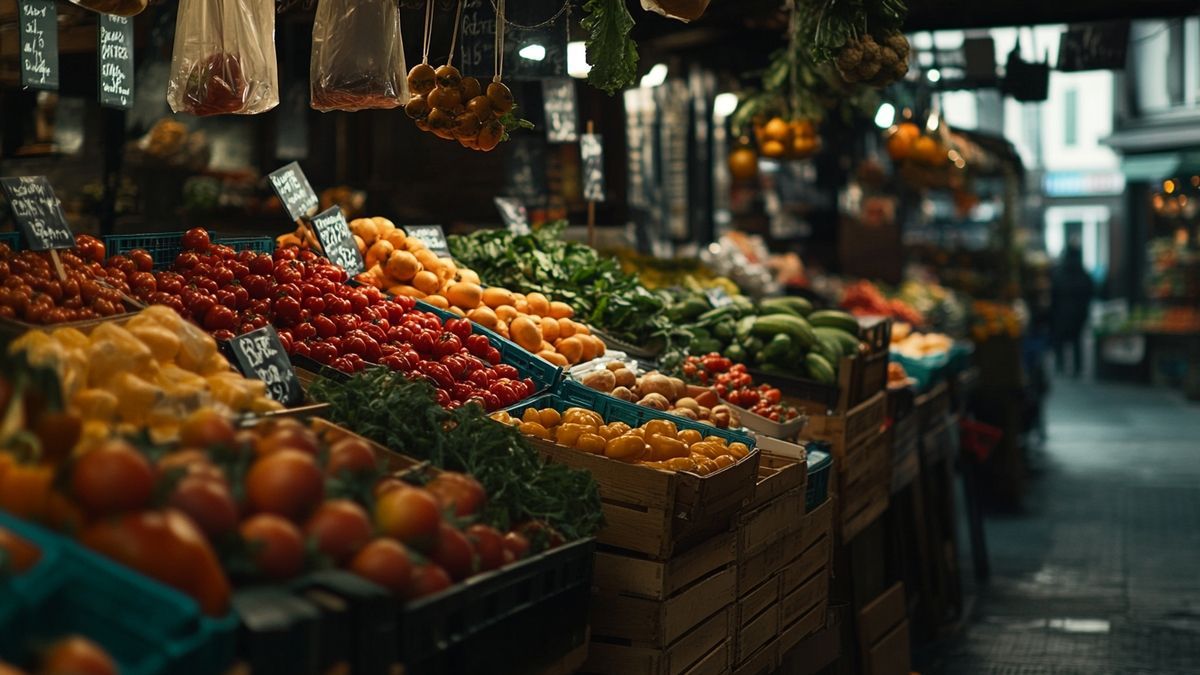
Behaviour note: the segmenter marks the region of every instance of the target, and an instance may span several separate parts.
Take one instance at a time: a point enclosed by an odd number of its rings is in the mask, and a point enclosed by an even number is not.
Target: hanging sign
[[[267,393],[275,400],[289,407],[303,402],[303,390],[276,331],[273,326],[268,325],[262,328],[239,335],[230,340],[230,346],[239,370],[246,377],[261,380],[266,384]]]
[[[524,0],[506,4],[506,20],[504,36],[504,80],[537,79],[549,77],[565,77],[567,73],[567,60],[566,56],[570,3],[566,0]],[[460,27],[458,65],[463,74],[489,80],[494,73],[495,29],[496,18],[493,0],[464,0]]]
[[[516,198],[500,197],[495,197],[494,201],[507,229],[515,234],[521,235],[530,233],[530,228],[528,222],[527,210],[524,204]]]
[[[130,18],[101,14],[99,18],[98,41],[99,93],[101,106],[126,110],[132,108],[134,75],[133,48],[133,22]]]
[[[542,80],[542,87],[547,140],[552,143],[572,143],[578,139],[578,121],[574,81],[568,78],[549,78]]]
[[[583,134],[580,138],[580,146],[582,165],[583,191],[583,197],[585,201],[596,202],[605,202],[605,185],[603,169],[603,153],[601,136],[597,134]]]
[[[36,251],[72,248],[75,244],[74,236],[67,222],[60,202],[46,178],[42,176],[0,178],[0,183],[17,222],[23,233],[27,248]]]
[[[56,7],[54,0],[18,0],[19,56],[22,87],[47,90],[57,90],[59,86],[58,32]]]
[[[445,234],[441,225],[408,225],[403,227],[407,238],[414,239],[421,242],[431,251],[440,257],[450,257],[450,252]]]
[[[309,217],[319,206],[319,199],[297,162],[292,162],[269,174],[270,183],[286,209],[293,221]]]
[[[1056,70],[1066,72],[1097,70],[1121,70],[1125,68],[1130,29],[1129,20],[1101,22],[1071,26],[1061,37]]]
[[[311,222],[317,238],[327,258],[335,264],[341,267],[352,277],[365,271],[365,263],[339,206],[335,206],[313,217]]]

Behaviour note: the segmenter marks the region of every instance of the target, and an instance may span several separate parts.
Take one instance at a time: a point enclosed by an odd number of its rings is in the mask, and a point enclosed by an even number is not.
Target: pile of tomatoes
[[[683,365],[685,378],[706,386],[712,386],[720,397],[729,403],[776,422],[785,422],[798,416],[799,412],[794,408],[782,402],[782,393],[779,389],[766,384],[755,386],[752,377],[744,364],[735,364],[728,358],[716,353],[711,353],[702,357],[688,356]]]
[[[152,261],[147,253],[144,259],[133,260],[124,256],[116,256],[106,267],[104,243],[89,235],[77,235],[75,247],[58,253],[65,273],[65,280],[59,277],[49,253],[29,251],[14,252],[6,244],[0,244],[0,318],[20,320],[33,324],[52,324],[101,318],[126,312],[121,294],[130,292],[132,282],[149,272]]]
[[[338,566],[379,584],[404,601],[429,595],[475,574],[493,570],[528,555],[531,541],[522,531],[502,532],[477,520],[487,498],[480,483],[466,474],[441,472],[420,487],[380,471],[375,449],[366,440],[319,421],[310,426],[292,418],[273,419],[240,431],[214,410],[199,410],[182,425],[179,447],[165,452],[143,449],[119,438],[88,446],[71,462],[31,464],[0,462],[0,509],[77,534],[83,545],[192,596],[210,616],[228,611],[232,585],[286,581],[314,568]],[[544,533],[546,525],[530,522],[525,528]]]
[[[271,324],[276,327],[285,350],[352,374],[374,363],[429,380],[438,389],[438,403],[451,408],[476,399],[490,411],[511,405],[536,392],[533,381],[520,378],[518,370],[501,362],[501,353],[484,336],[473,334],[470,321],[461,318],[444,321],[436,315],[416,309],[414,299],[405,297],[389,299],[378,288],[348,286],[346,271],[313,252],[295,247],[279,248],[271,255],[249,251],[236,252],[227,246],[211,243],[207,231],[197,227],[184,234],[183,249],[169,270],[156,272],[148,283],[134,283],[133,296],[143,302],[167,305],[212,333],[216,339],[226,339]]]

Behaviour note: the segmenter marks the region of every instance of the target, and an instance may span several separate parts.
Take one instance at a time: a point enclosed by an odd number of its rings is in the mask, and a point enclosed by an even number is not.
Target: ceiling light
[[[737,95],[729,92],[724,92],[715,97],[713,105],[713,115],[719,117],[727,117],[735,112],[738,106],[739,102]]]
[[[884,129],[891,127],[895,120],[895,115],[896,111],[894,106],[890,103],[884,101],[879,107],[875,116],[874,121],[877,127]]]
[[[941,80],[941,75],[940,70],[934,68],[927,71],[926,76],[930,83],[936,83]]]
[[[582,79],[587,77],[591,69],[591,65],[587,62],[586,55],[586,47],[584,41],[574,41],[567,44],[567,68],[568,74],[572,77]]]
[[[523,58],[528,60],[541,62],[546,57],[546,51],[545,47],[537,43],[533,43],[525,46],[518,51],[518,55]]]
[[[660,63],[654,65],[645,76],[642,77],[639,85],[643,88],[651,88],[656,87],[664,83],[668,73],[668,68],[666,64]]]

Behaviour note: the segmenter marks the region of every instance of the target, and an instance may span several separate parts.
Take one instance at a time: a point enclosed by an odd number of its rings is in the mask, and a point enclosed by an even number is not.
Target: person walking
[[[1081,377],[1083,368],[1082,334],[1089,315],[1089,309],[1093,294],[1093,282],[1083,265],[1081,247],[1076,243],[1071,243],[1067,247],[1052,274],[1051,285],[1052,294],[1051,307],[1052,340],[1057,372],[1063,374],[1066,367],[1066,348],[1071,347],[1073,368],[1072,377]]]

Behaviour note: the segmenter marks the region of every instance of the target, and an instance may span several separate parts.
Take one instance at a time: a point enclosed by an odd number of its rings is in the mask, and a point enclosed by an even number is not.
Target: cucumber
[[[823,357],[815,352],[809,352],[805,358],[805,364],[808,372],[811,378],[823,384],[833,385],[837,383],[837,375],[835,370],[831,364]]]
[[[837,339],[817,331],[830,329],[813,329],[817,334],[817,343],[813,346],[812,351],[820,355],[832,364],[839,363],[843,354],[841,344]]]
[[[785,314],[773,314],[758,317],[755,321],[751,330],[752,334],[765,338],[770,338],[779,334],[789,335],[797,344],[805,348],[811,348],[817,338],[812,328],[804,318]]]
[[[856,318],[845,312],[830,310],[820,310],[809,315],[808,320],[813,327],[823,327],[839,329],[856,336],[859,334],[859,325]]]
[[[709,304],[703,299],[696,297],[692,297],[688,299],[673,305],[667,310],[668,316],[676,323],[687,323],[698,317],[710,309]]]
[[[795,314],[802,317],[809,315],[813,309],[812,305],[807,299],[796,296],[785,296],[781,297],[768,298],[759,302],[760,308],[777,308],[782,309],[789,313]],[[764,311],[763,313],[776,313]]]
[[[754,325],[756,318],[755,316],[746,316],[739,320],[736,325],[735,334],[739,340],[745,340],[750,338],[752,329]]]
[[[839,329],[824,327],[814,327],[814,331],[819,339],[827,339],[832,341],[838,345],[838,351],[841,356],[852,356],[857,353],[860,341],[856,336]]]

